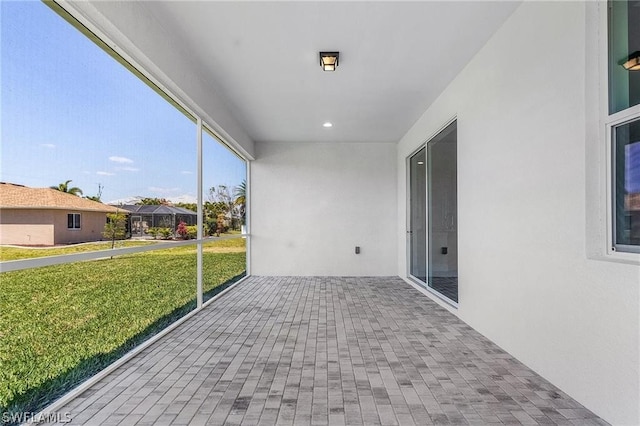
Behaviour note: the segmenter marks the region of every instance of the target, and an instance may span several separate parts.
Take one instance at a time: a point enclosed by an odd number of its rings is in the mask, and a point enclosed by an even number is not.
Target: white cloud
[[[197,199],[195,196],[188,194],[185,194],[177,196],[173,197],[170,197],[169,200],[173,203],[197,203]]]
[[[113,173],[102,171],[97,171],[96,173],[97,175],[106,176],[112,176],[116,174],[114,173]]]
[[[125,163],[130,164],[134,162],[134,161],[128,158],[124,157],[114,156],[110,156],[109,159],[111,161],[119,163]]]
[[[172,188],[168,188],[151,186],[151,187],[148,188],[149,190],[150,191],[158,193],[173,192],[181,191],[179,190],[181,189],[176,187]]]
[[[181,171],[180,173],[185,175],[189,175],[194,174],[190,171]]]
[[[126,171],[135,172],[139,171],[139,169],[134,167],[127,166],[123,166],[121,167],[116,167],[117,170]]]
[[[47,149],[52,149],[56,147],[56,145],[55,144],[47,143],[43,143],[45,144],[40,144],[40,147],[49,148]]]
[[[105,204],[114,205],[132,205],[142,201],[143,197],[141,196],[132,196],[128,197],[112,200],[105,203]]]

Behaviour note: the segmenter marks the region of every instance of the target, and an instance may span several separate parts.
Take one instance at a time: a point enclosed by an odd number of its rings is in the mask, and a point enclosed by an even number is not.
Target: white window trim
[[[605,127],[607,150],[606,166],[607,180],[607,253],[608,255],[631,260],[636,259],[640,260],[640,247],[634,247],[635,251],[615,250],[615,237],[614,233],[615,225],[615,216],[614,207],[616,195],[614,189],[615,185],[614,178],[614,158],[613,147],[614,139],[613,135],[615,127],[631,121],[635,121],[640,119],[640,104],[636,106],[612,115],[608,116]]]
[[[613,129],[618,125],[636,119],[640,119],[640,104],[609,115],[609,39],[608,14],[609,2],[597,2],[598,12],[598,23],[599,41],[598,45],[599,55],[599,113],[600,117],[599,124],[598,141],[604,145],[604,166],[596,169],[605,172],[605,178],[601,180],[605,186],[601,189],[606,201],[604,226],[606,227],[602,244],[604,248],[604,260],[636,264],[640,264],[640,253],[614,250],[614,225],[613,206],[614,202],[613,153]],[[589,164],[587,164],[587,174],[589,171]]]
[[[70,231],[81,231],[82,227],[82,214],[79,212],[71,212],[67,213],[67,230]],[[68,225],[69,215],[78,215],[79,219],[79,227],[69,227]],[[74,220],[74,226],[75,224],[75,218]]]

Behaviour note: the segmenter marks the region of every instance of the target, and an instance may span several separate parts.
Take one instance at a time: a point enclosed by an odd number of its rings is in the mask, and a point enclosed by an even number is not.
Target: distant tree
[[[230,190],[226,185],[220,185],[209,188],[208,198],[211,203],[220,202],[224,203],[228,206],[233,204],[233,201]]]
[[[219,185],[216,187],[211,187],[208,194],[209,202],[215,205],[224,206],[223,212],[228,218],[233,229],[239,229],[239,224],[244,221],[245,214],[246,190],[246,181],[244,181],[237,187],[230,188],[225,185]],[[212,218],[212,213],[208,215]],[[233,191],[234,196],[230,195]]]
[[[237,210],[238,214],[242,224],[244,224],[246,220],[246,180],[243,180],[239,186],[234,189],[234,194],[235,198],[234,202],[235,206],[235,210]]]
[[[234,188],[235,204],[239,205],[240,204],[245,204],[246,200],[246,180],[243,180],[241,184],[238,186]]]
[[[97,195],[93,196],[86,196],[85,198],[93,201],[100,202],[101,202],[101,196],[103,188],[102,184],[99,183],[98,186],[98,190]]]
[[[217,218],[218,214],[226,214],[228,211],[228,205],[222,202],[213,202],[206,201],[203,207],[205,211],[206,216],[215,219]]]
[[[142,198],[141,200],[136,203],[136,205],[171,205],[171,202],[164,198]]]
[[[184,208],[192,211],[197,212],[197,204],[195,203],[187,203],[179,202],[181,203],[176,203],[175,206],[178,207]]]
[[[220,214],[225,216],[229,215],[233,205],[233,200],[229,188],[225,185],[220,185],[209,188],[207,197],[208,199],[204,204],[204,220],[206,225],[209,230],[209,235],[214,234],[218,235],[218,219]]]
[[[107,213],[107,222],[102,233],[103,237],[112,242],[111,248],[113,249],[115,245],[115,241],[124,239],[126,236],[126,221],[127,217],[126,213],[119,211],[115,213]]]
[[[203,219],[205,227],[205,231],[207,235],[212,235],[216,233],[217,225],[217,218],[219,214],[227,215],[226,214],[228,210],[228,205],[222,202],[216,202],[206,201],[203,206],[204,215]]]
[[[72,181],[73,180],[68,180],[62,183],[61,183],[56,186],[52,186],[49,188],[56,190],[78,196],[83,195],[83,191],[80,188],[76,187],[69,187],[69,185]]]
[[[216,225],[216,236],[218,236],[219,237],[221,233],[225,232],[225,220],[226,218],[224,214],[219,214],[217,218]]]

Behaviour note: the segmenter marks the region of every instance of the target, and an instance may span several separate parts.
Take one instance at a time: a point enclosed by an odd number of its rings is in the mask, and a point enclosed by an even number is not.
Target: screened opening
[[[75,196],[31,197],[35,204],[26,206],[30,213],[46,207],[57,213],[47,226],[25,226],[24,236],[56,227],[50,234],[74,234],[76,244],[61,247],[53,242],[37,250],[20,247],[0,250],[0,262],[12,264],[11,269],[0,269],[4,297],[0,298],[0,411],[14,413],[37,411],[203,304],[203,293],[208,299],[246,274],[246,243],[239,229],[218,239],[198,239],[197,203],[203,199],[198,183],[202,174],[198,143],[202,122],[154,84],[143,70],[136,69],[55,2],[0,2],[1,14],[2,65],[1,84],[2,180],[15,191],[68,192]],[[231,191],[246,181],[246,163],[217,139],[213,139],[206,164],[212,185],[227,185]],[[240,203],[232,197],[227,204],[230,226],[240,227]],[[72,200],[72,206],[45,204],[63,199]],[[161,229],[153,239],[151,229]],[[145,241],[130,236],[135,232]]]

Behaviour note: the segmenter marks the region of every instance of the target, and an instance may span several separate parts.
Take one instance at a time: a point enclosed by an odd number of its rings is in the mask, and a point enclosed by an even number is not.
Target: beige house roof
[[[59,209],[81,211],[93,211],[109,213],[114,213],[122,210],[116,208],[102,203],[90,200],[71,194],[48,188],[32,188],[15,184],[0,182],[0,209]]]

